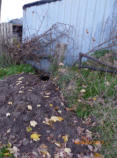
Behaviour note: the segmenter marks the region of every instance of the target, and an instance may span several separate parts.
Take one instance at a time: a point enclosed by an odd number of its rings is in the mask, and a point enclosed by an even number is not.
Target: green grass
[[[6,157],[11,158],[15,158],[11,152],[10,154],[9,148],[6,146],[2,146],[4,147],[0,148],[0,158],[5,158]]]
[[[0,68],[0,78],[3,79],[5,77],[10,75],[22,73],[22,72],[27,73],[35,73],[34,67],[33,69],[32,66],[26,64],[22,64],[20,65],[12,65],[9,67],[4,68]]]
[[[111,53],[110,52],[109,50],[99,50],[101,51],[98,50],[96,51],[91,55],[97,58],[99,58],[107,54],[107,53]]]
[[[72,68],[64,67],[63,66],[64,71],[63,72],[58,70],[55,74],[56,80],[64,96],[65,97],[69,107],[75,107],[75,111],[78,117],[80,117],[83,119],[90,117],[91,117],[95,118],[97,125],[93,128],[91,128],[94,134],[94,140],[100,140],[104,141],[101,152],[106,158],[116,158],[117,156],[117,149],[116,151],[117,143],[117,135],[116,137],[117,129],[117,108],[116,103],[117,99],[117,75],[113,75],[108,73],[103,73],[91,71],[86,69],[80,70],[79,71],[77,67],[70,67]],[[100,138],[97,137],[97,133],[99,133],[100,137]],[[84,90],[83,94],[82,90]]]
[[[107,158],[116,158],[117,154],[117,149],[116,151],[117,143],[117,138],[116,134],[117,130],[117,108],[114,102],[110,98],[110,102],[109,100],[108,102],[105,106],[101,105],[96,105],[93,110],[92,112],[92,116],[96,116],[94,117],[98,119],[97,120],[98,125],[96,129],[96,127],[92,128],[93,133],[97,133],[97,131],[100,135],[101,136],[100,139],[104,141],[104,143],[102,147],[102,151],[101,151],[103,155]]]

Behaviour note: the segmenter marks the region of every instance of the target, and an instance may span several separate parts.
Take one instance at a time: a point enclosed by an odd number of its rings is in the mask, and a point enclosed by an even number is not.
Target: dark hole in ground
[[[51,78],[47,75],[41,75],[40,78],[42,81],[47,81]]]

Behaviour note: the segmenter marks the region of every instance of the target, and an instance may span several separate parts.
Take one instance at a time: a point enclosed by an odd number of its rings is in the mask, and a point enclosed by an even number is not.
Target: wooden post
[[[2,0],[0,0],[0,24],[1,22],[1,12]]]

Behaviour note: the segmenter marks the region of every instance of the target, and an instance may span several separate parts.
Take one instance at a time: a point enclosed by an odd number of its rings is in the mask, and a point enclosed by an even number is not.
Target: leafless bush
[[[7,53],[15,62],[16,64],[25,63],[28,61],[32,61],[39,64],[40,60],[43,59],[49,59],[50,61],[55,60],[53,61],[58,60],[57,65],[62,59],[63,56],[64,58],[64,54],[69,43],[73,45],[73,40],[70,36],[70,33],[72,29],[72,27],[64,24],[56,23],[58,24],[55,24],[48,30],[42,34],[40,35],[34,35],[31,39],[23,41],[22,43],[18,42],[14,42],[10,43],[11,42],[4,43],[4,47]]]

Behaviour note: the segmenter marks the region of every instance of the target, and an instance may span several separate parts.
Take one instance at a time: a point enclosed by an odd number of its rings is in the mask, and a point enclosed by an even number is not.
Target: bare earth
[[[90,137],[90,131],[87,130],[86,124],[83,124],[81,120],[73,113],[67,110],[64,100],[61,96],[59,89],[53,82],[51,79],[48,81],[43,81],[39,79],[38,75],[26,74],[19,74],[3,79],[5,80],[0,80],[0,141],[2,145],[10,143],[15,146],[17,150],[15,154],[19,158],[41,158],[45,157],[50,158],[85,158],[86,155],[89,158],[93,157],[93,154],[91,154],[92,146],[80,144],[79,145],[78,141],[86,138],[86,137]],[[38,138],[32,139],[31,134],[38,134]],[[37,124],[32,126],[30,121],[33,121],[33,124]],[[53,116],[54,120],[51,120]]]

